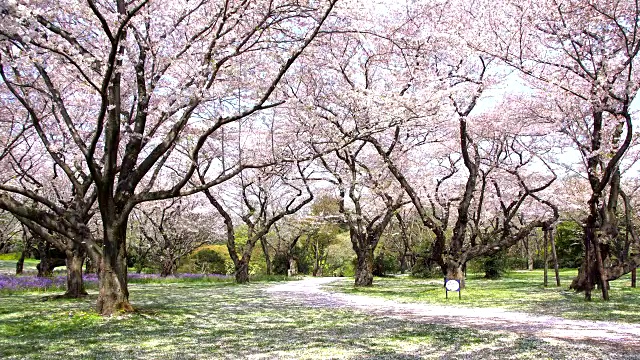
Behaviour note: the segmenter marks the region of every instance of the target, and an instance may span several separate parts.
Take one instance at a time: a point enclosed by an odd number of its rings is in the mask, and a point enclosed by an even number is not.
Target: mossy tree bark
[[[356,251],[357,257],[357,263],[355,271],[355,286],[371,286],[373,283],[373,277],[374,255],[373,249],[360,249]]]
[[[119,312],[130,312],[134,309],[129,302],[128,281],[127,253],[126,244],[126,233],[128,216],[122,217],[110,216],[116,214],[103,214],[103,221],[104,235],[103,252],[99,268],[99,294],[97,302],[97,311],[103,315],[110,315]],[[108,213],[108,208],[102,211]],[[111,209],[115,210],[115,206]]]
[[[65,297],[76,298],[82,297],[87,295],[84,285],[83,278],[83,270],[82,272],[83,265],[86,255],[84,251],[79,245],[74,248],[65,252],[66,256],[67,278],[67,288],[65,293]]]

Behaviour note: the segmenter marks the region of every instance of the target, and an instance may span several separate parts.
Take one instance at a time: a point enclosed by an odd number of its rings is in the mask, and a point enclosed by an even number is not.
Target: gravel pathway
[[[404,303],[368,296],[329,292],[322,289],[321,286],[340,278],[305,278],[304,280],[275,285],[266,290],[269,295],[311,306],[353,309],[374,315],[427,323],[503,332],[511,332],[543,339],[587,343],[596,343],[618,349],[640,350],[640,324],[631,324],[601,321],[571,320],[550,316],[543,316],[494,308],[477,308],[411,303]]]

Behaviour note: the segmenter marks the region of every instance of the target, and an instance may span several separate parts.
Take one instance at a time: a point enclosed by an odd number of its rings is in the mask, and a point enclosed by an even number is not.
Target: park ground
[[[541,272],[512,272],[503,279],[492,281],[471,276],[460,300],[456,296],[446,299],[439,279],[413,279],[406,277],[376,278],[373,288],[354,289],[350,278],[312,278],[283,282],[257,282],[246,285],[236,285],[228,281],[200,281],[173,279],[130,284],[131,300],[138,311],[132,314],[103,318],[93,312],[97,292],[91,289],[88,298],[78,300],[52,299],[53,292],[0,292],[0,359],[96,358],[101,359],[239,359],[512,359],[640,359],[640,312],[640,291],[630,288],[628,278],[612,283],[612,301],[607,303],[597,300],[586,304],[580,295],[566,289],[573,271],[563,271],[563,287],[541,286]]]

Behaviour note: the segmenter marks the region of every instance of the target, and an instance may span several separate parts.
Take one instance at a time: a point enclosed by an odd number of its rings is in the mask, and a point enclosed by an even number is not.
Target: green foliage
[[[352,249],[348,232],[343,232],[341,233],[335,232],[332,238],[332,242],[327,246],[326,253],[326,257],[324,265],[324,275],[347,276],[353,276],[355,272],[355,268],[353,261],[355,258],[355,254]]]
[[[484,273],[484,278],[489,279],[498,279],[510,269],[511,261],[511,257],[509,257],[505,251],[500,251],[493,255],[473,259],[467,262],[467,271],[470,273]]]
[[[432,241],[421,241],[418,245],[414,251],[417,255],[416,261],[410,271],[412,276],[418,278],[425,278],[442,277],[442,271],[439,265],[426,257],[430,254]]]
[[[13,253],[0,254],[0,260],[19,260],[21,253],[17,252],[11,252]]]
[[[275,276],[276,275],[285,275],[288,273],[289,265],[289,260],[286,254],[282,253],[277,253],[273,256],[272,261],[272,270]]]
[[[508,259],[504,251],[500,251],[490,256],[485,257],[481,260],[483,264],[484,276],[487,279],[497,279],[501,277],[508,269]]]
[[[507,253],[506,258],[507,265],[506,269],[511,270],[527,270],[528,268],[528,259],[525,259],[527,258],[516,255],[514,255]]]
[[[229,274],[233,273],[233,264],[229,256],[226,246],[218,244],[219,245],[206,245],[197,249],[188,257],[184,260],[178,270],[178,272],[189,273],[198,273],[209,274],[213,273],[218,274]]]
[[[301,274],[311,274],[313,265],[311,257],[306,254],[307,248],[299,244],[293,249],[293,254],[296,258],[297,262],[298,272]]]
[[[249,274],[251,275],[266,274],[266,261],[263,252],[258,241],[256,243],[251,253],[251,259],[249,265]],[[248,227],[244,224],[236,227],[234,231],[235,236],[234,240],[239,257],[241,257],[248,242]],[[231,274],[235,272],[235,269],[232,262],[226,262],[227,274]],[[225,250],[228,258],[228,251]]]
[[[213,273],[222,274],[226,273],[225,260],[219,253],[211,249],[204,249],[194,254],[195,262],[196,267],[200,268],[203,273]]]
[[[236,247],[239,252],[241,252],[244,250],[244,246],[247,244],[248,238],[248,228],[245,224],[237,226],[234,229],[234,240]]]
[[[420,255],[411,270],[411,276],[418,278],[427,278],[442,277],[442,271],[440,267],[434,262],[431,261]]]
[[[559,266],[565,268],[577,268],[581,265],[583,257],[583,230],[579,223],[572,221],[563,221],[558,224],[555,237],[556,249],[558,258]]]
[[[313,203],[311,207],[311,214],[315,216],[325,216],[338,215],[340,212],[340,199],[338,198],[326,195],[324,195],[317,198]]]
[[[396,258],[396,257],[389,253],[383,252],[385,251],[381,251],[375,256],[374,261],[373,274],[376,276],[383,276],[389,274],[394,274],[400,272],[400,264]]]

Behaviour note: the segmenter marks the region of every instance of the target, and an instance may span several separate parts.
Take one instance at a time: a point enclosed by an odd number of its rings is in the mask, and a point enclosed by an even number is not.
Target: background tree
[[[509,0],[502,3],[498,12],[488,12],[486,6],[481,5],[483,21],[481,27],[487,35],[483,43],[474,42],[474,46],[497,56],[506,64],[518,70],[532,86],[545,92],[546,103],[553,99],[554,108],[544,112],[538,112],[539,116],[557,120],[561,126],[560,130],[572,141],[581,158],[581,173],[586,176],[590,189],[590,196],[587,202],[589,211],[584,223],[584,237],[585,257],[581,271],[570,287],[584,292],[586,299],[591,299],[591,292],[596,283],[601,288],[603,299],[608,299],[608,281],[615,279],[637,267],[638,259],[631,256],[623,260],[611,254],[610,249],[618,240],[618,218],[617,214],[624,192],[620,184],[625,155],[634,143],[631,104],[639,89],[637,62],[640,49],[640,39],[637,35],[640,8],[637,2],[602,2],[587,0],[545,1],[533,3]],[[499,19],[509,19],[498,24]]]
[[[150,262],[159,266],[161,276],[174,275],[181,260],[198,248],[213,241],[212,235],[214,235],[216,219],[203,213],[204,209],[188,198],[180,198],[155,203],[151,206],[142,206],[134,211],[134,217],[137,221],[134,230],[139,232],[140,240],[145,244],[140,247],[148,249],[147,257]]]
[[[227,195],[215,194],[210,189],[206,189],[204,193],[211,204],[223,218],[226,231],[226,242],[230,257],[234,264],[236,282],[245,283],[249,281],[249,265],[255,245],[265,237],[276,223],[289,215],[294,214],[307,204],[312,201],[313,195],[307,178],[311,175],[304,165],[298,162],[246,171],[236,179],[217,189]],[[235,225],[241,221],[247,228],[247,237],[246,242],[242,244],[236,243]]]
[[[398,209],[405,204],[402,193],[394,192],[394,187],[390,181],[390,175],[385,171],[379,171],[380,167],[372,167],[370,161],[366,161],[368,143],[360,141],[334,153],[335,157],[329,158],[322,157],[321,161],[330,176],[327,180],[336,185],[339,195],[339,209],[349,229],[349,235],[353,249],[356,253],[357,261],[355,273],[355,286],[371,286],[373,281],[374,252],[385,229]]]

